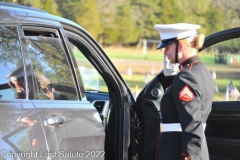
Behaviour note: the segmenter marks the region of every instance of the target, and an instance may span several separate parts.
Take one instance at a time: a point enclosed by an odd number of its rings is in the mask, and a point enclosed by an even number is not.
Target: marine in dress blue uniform
[[[209,160],[208,150],[204,130],[205,123],[211,110],[212,100],[214,92],[214,85],[212,77],[208,70],[197,55],[195,55],[187,59],[180,64],[180,70],[174,78],[172,82],[169,86],[165,86],[165,92],[162,98],[160,106],[162,115],[162,133],[160,134],[157,160]],[[172,25],[155,25],[156,30],[159,32],[162,42],[158,48],[163,48],[175,42],[178,43],[178,40],[197,35],[195,29],[201,28],[197,25],[185,24],[174,24]]]

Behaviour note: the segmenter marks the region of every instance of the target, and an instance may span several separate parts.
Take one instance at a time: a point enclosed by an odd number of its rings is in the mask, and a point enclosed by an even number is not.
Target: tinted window
[[[235,101],[239,100],[240,96],[239,92],[240,88],[240,40],[239,38],[237,39],[233,39],[221,42],[212,46],[207,48],[208,49],[204,51],[209,54],[214,55],[214,59],[211,65],[208,65],[210,71],[211,71],[215,84],[215,92],[213,101]]]
[[[29,53],[31,61],[34,75],[33,81],[35,81],[35,86],[38,86],[34,90],[34,98],[37,99],[73,100],[77,100],[78,98],[77,94],[74,80],[65,50],[63,46],[62,40],[58,37],[56,29],[54,32],[40,31],[30,31],[24,31],[26,37],[26,41],[27,49]]]
[[[16,27],[12,26],[0,26],[0,66],[1,70],[0,83],[0,99],[24,99],[25,97],[25,86],[23,68],[22,57],[20,49],[20,45]]]

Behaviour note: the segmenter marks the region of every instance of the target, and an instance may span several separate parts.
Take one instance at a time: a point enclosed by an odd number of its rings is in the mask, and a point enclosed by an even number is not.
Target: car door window
[[[0,66],[1,70],[0,83],[0,99],[25,99],[25,83],[24,78],[22,54],[21,53],[19,40],[17,32],[17,27],[13,26],[0,26]]]
[[[85,54],[81,52],[91,52],[85,48],[84,45],[82,45],[77,42],[73,39],[69,38],[70,44],[72,51],[77,62],[79,73],[80,73],[83,85],[85,91],[90,92],[108,92],[108,89],[106,84],[102,77],[95,68],[84,55]],[[74,45],[78,43],[80,45]],[[89,53],[84,53],[87,54]]]
[[[32,28],[25,27],[24,31],[26,42],[26,47],[28,51],[31,60],[31,64],[29,64],[33,70],[33,74],[34,76],[33,80],[36,87],[33,91],[34,93],[34,99],[47,100],[78,100],[76,88],[73,76],[65,49],[64,50],[63,44],[61,38],[59,38],[58,31],[53,29],[47,29],[35,27],[30,27]]]
[[[240,93],[239,95],[240,87],[240,38],[236,38],[236,39],[227,40],[216,44],[209,47],[205,50],[208,54],[213,54],[214,56],[213,64],[209,65],[208,66],[210,71],[211,71],[215,84],[215,91],[213,101],[236,101],[240,100]]]

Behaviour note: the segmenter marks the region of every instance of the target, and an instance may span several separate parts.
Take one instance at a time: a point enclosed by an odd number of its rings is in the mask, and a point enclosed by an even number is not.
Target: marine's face
[[[176,47],[176,43],[172,43],[172,44],[166,47],[164,53],[164,55],[166,55],[170,61],[171,63],[175,63],[175,57]]]

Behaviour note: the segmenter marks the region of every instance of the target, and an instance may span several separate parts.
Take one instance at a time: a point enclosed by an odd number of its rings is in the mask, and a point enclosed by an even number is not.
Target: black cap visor
[[[159,49],[164,48],[168,46],[177,41],[177,39],[175,38],[172,39],[162,40],[158,47],[156,48]]]

